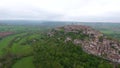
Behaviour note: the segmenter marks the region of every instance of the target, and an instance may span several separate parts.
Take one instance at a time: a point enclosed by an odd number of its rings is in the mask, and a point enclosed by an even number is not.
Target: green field
[[[16,62],[12,67],[13,68],[35,68],[32,60],[33,60],[33,57],[29,56],[31,57],[26,57],[21,59],[17,61]]]
[[[2,50],[8,46],[12,39],[13,40],[15,37],[23,35],[26,33],[19,33],[21,34],[17,34],[9,36],[8,36],[4,38],[0,41],[0,55],[4,54],[2,52]]]
[[[35,68],[33,64],[33,57],[29,57],[31,56],[33,52],[33,47],[32,49],[33,45],[31,45],[41,37],[41,29],[42,31],[41,27],[31,26],[15,25],[0,25],[0,32],[5,32],[10,31],[15,33],[13,34],[2,38],[2,40],[0,40],[0,58],[1,56],[0,60],[5,59],[5,61],[1,61],[3,62],[1,63],[8,62],[6,65],[5,63],[3,67],[5,68],[8,68],[12,66],[12,68]],[[14,56],[11,56],[12,55]],[[14,57],[16,58],[13,58]]]

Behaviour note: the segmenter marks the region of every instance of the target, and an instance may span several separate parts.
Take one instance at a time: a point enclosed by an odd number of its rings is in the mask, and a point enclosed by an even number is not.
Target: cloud
[[[4,9],[0,10],[0,19],[34,19],[45,20],[49,20],[52,19],[50,20],[55,19],[61,17],[62,15],[55,13],[50,12],[39,9],[33,9],[35,8],[31,9],[25,8],[27,9],[23,9],[11,10],[6,9],[2,10]]]
[[[0,5],[0,19],[32,19],[49,20],[59,20],[66,21],[70,20],[73,21],[103,21],[116,22],[120,22],[120,7],[119,9],[120,4],[120,0],[1,0]]]

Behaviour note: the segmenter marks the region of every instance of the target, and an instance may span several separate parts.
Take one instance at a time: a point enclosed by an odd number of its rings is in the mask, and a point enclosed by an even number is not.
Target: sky
[[[120,0],[0,0],[0,20],[17,20],[44,20],[67,21],[72,21],[89,22],[120,22]]]

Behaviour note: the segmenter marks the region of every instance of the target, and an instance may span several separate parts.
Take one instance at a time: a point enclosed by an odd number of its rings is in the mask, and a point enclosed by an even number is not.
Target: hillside
[[[105,36],[100,32],[95,30],[92,28],[87,26],[77,25],[67,25],[69,26],[58,27],[54,29],[49,33],[47,34],[51,37],[57,35],[59,34],[57,33],[63,33],[61,34],[65,36],[65,38],[64,42],[68,42],[70,41],[77,45],[80,44],[81,44],[81,46],[85,52],[87,52],[89,54],[95,55],[114,62],[120,63],[120,42],[116,41],[118,40],[111,39]],[[87,38],[83,36],[80,37],[79,35],[86,35],[87,37]],[[61,38],[59,35],[59,39]]]
[[[119,59],[119,43],[116,39],[110,38],[98,31],[88,26],[78,25],[68,25],[64,26],[60,25],[61,26],[47,27],[42,27],[38,25],[37,26],[33,25],[23,25],[25,26],[19,25],[1,25],[0,34],[1,32],[0,49],[0,68],[120,68]]]

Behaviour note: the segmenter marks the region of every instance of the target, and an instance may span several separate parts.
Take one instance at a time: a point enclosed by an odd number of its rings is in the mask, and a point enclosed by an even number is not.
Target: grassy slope
[[[2,55],[2,49],[7,47],[7,46],[10,42],[10,41],[16,37],[17,36],[23,35],[25,33],[20,33],[22,34],[17,34],[13,35],[3,38],[4,39],[0,41],[0,55]]]
[[[24,57],[26,58],[21,58],[23,59],[16,61],[18,62],[14,64],[12,68],[35,68],[33,62],[32,63],[33,57]]]
[[[31,53],[32,50],[30,46],[26,45],[22,46],[23,45],[14,44],[11,49],[11,52],[15,54],[27,54]]]
[[[32,52],[32,48],[31,45],[26,44],[24,45],[20,44],[26,42],[26,40],[31,40],[35,38],[39,38],[37,37],[40,35],[34,34],[26,36],[23,38],[18,42],[13,44],[12,49],[11,47],[11,51],[15,54],[30,54]]]
[[[11,47],[11,51],[15,54],[20,55],[26,55],[31,53],[32,52],[32,48],[31,45],[27,44],[23,45],[20,44],[26,42],[26,39],[29,40],[27,39],[31,40],[37,38],[38,38],[41,36],[38,34],[32,34],[27,36],[26,36],[23,38],[18,42],[13,44],[12,49]],[[13,68],[35,68],[33,63],[32,62],[33,58],[31,57],[27,57],[23,58],[19,60],[17,60],[15,64],[14,63]],[[39,37],[38,37],[38,36],[39,36]]]
[[[11,47],[11,51],[15,54],[29,54],[27,53],[31,52],[31,47],[28,45],[21,45],[21,43],[25,41],[26,37],[22,38],[19,42],[13,44],[12,49]]]
[[[5,31],[12,31],[17,33],[21,33],[21,34],[15,34],[15,35],[11,35],[4,38],[0,41],[0,55],[1,57],[4,55],[5,52],[3,51],[4,48],[7,48],[10,49],[10,52],[14,54],[17,54],[17,55],[26,55],[32,52],[32,47],[28,44],[23,45],[21,43],[29,43],[27,42],[28,40],[33,40],[35,38],[36,39],[37,38],[38,39],[40,35],[33,32],[36,32],[36,31],[39,33],[40,31],[37,30],[41,30],[40,28],[36,28],[36,27],[14,26],[14,25],[13,26],[7,26],[6,24],[5,26],[0,26],[0,32],[5,32]],[[23,59],[17,60],[17,62],[15,63],[15,65],[13,66],[13,68],[34,68],[34,66],[32,62],[32,57],[21,58]],[[18,42],[13,42],[12,47],[11,48],[8,48],[8,46],[9,44],[12,40],[15,39],[16,37],[22,37],[22,39],[19,40],[19,38],[18,38]],[[27,32],[30,32],[30,36],[28,35],[27,36],[24,36],[26,34],[26,30]],[[21,33],[21,32],[25,32],[25,33]],[[31,33],[34,33],[34,34],[31,34]],[[24,37],[22,37],[23,35]],[[27,40],[27,41],[26,41]],[[31,66],[30,66],[31,65]],[[24,66],[24,67],[23,66]]]

